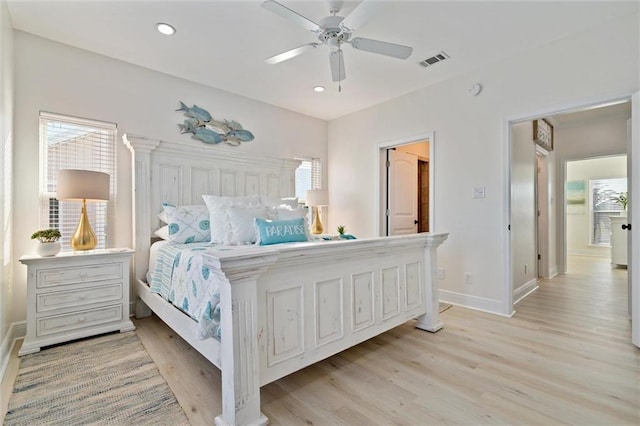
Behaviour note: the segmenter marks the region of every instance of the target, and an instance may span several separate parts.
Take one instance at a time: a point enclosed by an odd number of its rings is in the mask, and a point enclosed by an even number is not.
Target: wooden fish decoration
[[[183,111],[186,116],[194,118],[204,122],[208,122],[212,119],[211,115],[204,109],[198,107],[194,103],[194,106],[190,108],[187,105],[180,101],[180,108],[175,111]]]
[[[191,133],[193,138],[198,139],[209,144],[216,144],[223,142],[233,146],[237,146],[244,142],[248,142],[254,139],[254,135],[249,131],[244,129],[241,124],[233,120],[228,120],[220,121],[214,120],[210,113],[194,104],[193,107],[189,107],[180,100],[180,108],[175,111],[184,111],[184,115],[188,117],[182,124],[178,124],[181,134]]]

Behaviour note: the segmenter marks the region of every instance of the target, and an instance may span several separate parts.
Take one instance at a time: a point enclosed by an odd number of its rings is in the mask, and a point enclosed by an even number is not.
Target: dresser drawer
[[[36,312],[41,313],[63,308],[78,307],[82,308],[87,305],[97,303],[105,303],[118,301],[122,299],[122,283],[109,284],[76,290],[59,292],[43,293],[37,294],[36,299]]]
[[[118,279],[123,277],[123,268],[122,263],[107,263],[103,264],[89,265],[78,267],[43,269],[37,270],[36,288],[43,288],[81,283],[87,282]]]
[[[55,316],[39,318],[36,319],[36,336],[40,337],[65,332],[82,328],[88,328],[99,325],[122,320],[123,309],[121,304],[116,305],[66,314]]]

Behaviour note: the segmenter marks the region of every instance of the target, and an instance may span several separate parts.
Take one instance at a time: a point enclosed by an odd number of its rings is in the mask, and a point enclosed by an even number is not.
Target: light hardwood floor
[[[570,274],[540,283],[540,289],[518,304],[514,318],[505,318],[453,306],[441,315],[446,328],[435,334],[417,330],[409,323],[261,388],[262,410],[273,425],[475,424],[523,424],[640,425],[640,350],[631,344],[629,319],[627,314],[626,271],[612,268],[606,260],[572,257],[569,264]],[[213,424],[214,417],[221,411],[220,373],[156,318],[135,321],[138,334],[194,425]],[[2,384],[4,405],[6,389],[11,389],[10,379]],[[15,376],[17,361],[12,359],[12,371]]]

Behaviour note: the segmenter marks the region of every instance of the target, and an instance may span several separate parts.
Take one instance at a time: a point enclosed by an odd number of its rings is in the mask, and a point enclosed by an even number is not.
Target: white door
[[[635,182],[640,174],[640,92],[633,95],[632,100],[631,136],[629,140],[628,153],[628,201],[628,280],[630,288],[632,327],[632,342],[640,348],[640,186]]]
[[[388,201],[389,205],[388,218],[388,235],[400,235],[417,233],[418,227],[418,160],[416,156],[391,149],[388,151],[389,155],[388,172]]]

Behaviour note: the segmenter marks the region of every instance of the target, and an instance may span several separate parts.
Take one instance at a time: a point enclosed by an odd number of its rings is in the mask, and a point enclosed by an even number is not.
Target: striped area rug
[[[5,425],[30,425],[53,424],[75,425],[98,424],[137,425],[188,425],[188,420],[163,377],[134,332],[105,335],[54,347],[22,357],[5,419]]]

